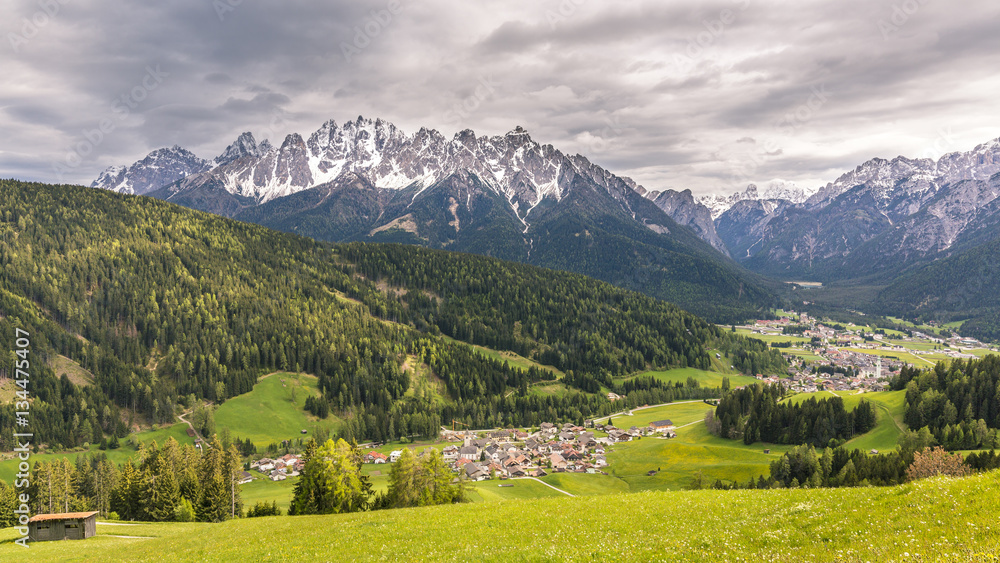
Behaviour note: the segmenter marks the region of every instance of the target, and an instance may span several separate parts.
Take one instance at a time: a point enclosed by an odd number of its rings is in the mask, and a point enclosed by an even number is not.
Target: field
[[[504,362],[512,366],[526,370],[532,367],[536,367],[542,369],[547,370],[555,374],[560,378],[564,375],[562,371],[552,366],[541,364],[510,351],[499,351],[489,348],[477,345],[467,344],[463,342],[457,341],[447,336],[442,336],[444,340],[469,346],[484,356]]]
[[[761,340],[769,344],[775,342],[781,343],[788,342],[795,344],[809,343],[812,339],[802,336],[778,334],[761,334],[755,333],[751,330],[738,328],[737,333],[756,339]]]
[[[745,445],[741,441],[719,438],[710,434],[703,422],[678,430],[678,437],[669,440],[649,437],[636,441],[616,445],[613,453],[608,453],[609,473],[627,483],[630,491],[655,490],[678,490],[689,486],[696,472],[700,470],[710,483],[716,480],[746,482],[749,478],[769,475],[769,465],[791,447],[762,444]],[[648,471],[656,471],[655,475],[649,476]],[[770,453],[765,454],[764,449],[770,449]]]
[[[286,439],[305,437],[301,433],[302,429],[311,430],[321,424],[332,430],[339,426],[339,420],[332,416],[321,422],[303,410],[307,396],[318,396],[317,378],[303,374],[276,373],[261,378],[252,391],[227,400],[214,412],[217,429],[229,428],[234,438],[250,439],[260,449],[265,448],[270,444]]]
[[[556,497],[565,497],[567,496],[537,481],[529,479],[517,479],[504,481],[485,481],[467,484],[467,495],[472,502],[494,502],[521,499],[532,499]]]
[[[419,358],[410,355],[404,363],[403,370],[410,375],[410,387],[405,393],[406,398],[423,397],[430,399],[435,405],[443,405],[449,402],[445,382],[434,375],[429,366],[419,362]]]
[[[723,377],[729,377],[731,386],[733,388],[751,384],[757,381],[755,378],[741,375],[729,375],[717,372],[700,370],[695,368],[679,368],[665,371],[650,371],[639,374],[639,376],[651,376],[661,381],[672,383],[685,383],[689,377],[698,381],[701,387],[714,388],[721,387]]]
[[[995,562],[1000,556],[1000,534],[995,511],[1000,504],[1000,472],[959,479],[937,478],[890,488],[653,492],[593,497],[510,500],[498,503],[453,505],[344,515],[244,519],[218,524],[142,524],[128,527],[98,523],[98,537],[80,542],[51,542],[32,544],[30,554],[13,545],[14,530],[0,530],[0,559],[28,555],[32,561],[196,561],[200,562],[257,561],[413,561],[507,561],[514,559],[537,561],[876,561],[882,562],[933,561]]]
[[[679,426],[693,422],[703,420],[706,411],[714,409],[714,407],[699,400],[697,401],[683,401],[656,407],[634,409],[631,416],[623,414],[610,416],[615,427],[626,429],[635,426],[639,427],[648,426],[651,422],[666,419],[670,419],[675,425]],[[606,423],[607,419],[602,418],[594,422]]]
[[[627,483],[613,476],[607,475],[576,473],[553,473],[540,479],[546,483],[576,496],[583,496],[602,495],[626,492],[630,489]]]
[[[61,355],[57,355],[49,361],[50,366],[57,377],[64,375],[74,384],[78,386],[85,386],[94,383],[94,376],[87,370],[72,360]]]

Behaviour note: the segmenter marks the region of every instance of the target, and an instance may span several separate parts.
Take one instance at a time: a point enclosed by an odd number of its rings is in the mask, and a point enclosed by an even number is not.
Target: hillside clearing
[[[217,429],[229,428],[233,438],[250,439],[259,450],[285,439],[308,437],[317,426],[323,425],[332,431],[339,427],[340,421],[332,415],[321,422],[304,411],[306,397],[319,395],[316,376],[281,372],[262,377],[250,392],[231,398],[218,407],[214,415]],[[307,435],[300,434],[303,429],[307,430]]]

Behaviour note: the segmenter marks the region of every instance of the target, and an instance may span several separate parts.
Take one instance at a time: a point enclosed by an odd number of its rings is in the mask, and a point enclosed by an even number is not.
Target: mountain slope
[[[663,192],[652,192],[645,195],[675,221],[689,228],[703,240],[711,244],[713,248],[724,254],[729,255],[725,244],[716,232],[712,211],[694,198],[690,189],[679,192],[672,190],[667,190]]]
[[[898,157],[892,160],[872,159],[827,185],[800,205],[785,205],[780,209],[764,213],[734,206],[716,220],[717,230],[733,255],[751,270],[787,279],[798,278],[822,281],[861,279],[876,283],[887,283],[907,270],[992,239],[993,227],[1000,223],[995,201],[1000,193],[1000,143],[1000,139],[977,146],[969,152],[948,154],[938,160]]]
[[[348,418],[351,437],[383,439],[393,432],[433,433],[443,419],[459,418],[477,425],[528,423],[542,410],[565,418],[609,412],[614,406],[601,396],[574,392],[561,397],[529,396],[527,384],[551,376],[547,370],[521,370],[476,354],[470,347],[440,339],[438,335],[509,351],[575,373],[576,381],[604,380],[650,367],[709,366],[709,348],[754,356],[771,369],[781,369],[783,361],[761,343],[735,336],[665,302],[581,276],[478,256],[396,245],[330,245],[150,199],[76,187],[43,185],[0,180],[0,329],[12,334],[17,326],[32,333],[33,366],[61,353],[94,374],[96,384],[79,389],[40,366],[32,382],[35,441],[66,446],[98,442],[107,433],[126,434],[125,421],[172,422],[178,399],[189,394],[218,402],[250,390],[261,373],[279,370],[314,373],[332,409]],[[421,356],[447,384],[449,404],[428,404],[407,396],[409,378],[401,368],[407,356]],[[0,405],[0,446],[8,447],[14,421],[12,404]],[[636,395],[636,400],[669,399],[673,390],[654,386]]]
[[[427,128],[408,136],[386,121],[359,119],[338,125],[330,120],[307,138],[290,134],[280,147],[261,148],[245,133],[208,170],[190,174],[166,186],[147,186],[149,195],[194,208],[332,242],[363,240],[405,243],[482,254],[581,273],[676,303],[715,322],[732,323],[767,314],[766,309],[780,304],[770,283],[741,269],[726,258],[724,244],[715,234],[709,211],[695,201],[689,192],[657,194],[657,205],[652,204],[645,189],[596,165],[579,155],[567,156],[550,145],[539,145],[520,126],[503,136],[480,137],[466,130],[449,139]]]
[[[961,328],[961,334],[987,340],[1000,340],[1000,240],[995,240],[915,270],[895,281],[878,294],[875,305],[886,313],[910,317],[923,317],[938,320],[969,319]]]

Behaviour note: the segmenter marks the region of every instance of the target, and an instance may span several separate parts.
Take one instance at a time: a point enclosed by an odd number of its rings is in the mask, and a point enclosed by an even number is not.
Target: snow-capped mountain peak
[[[743,192],[738,192],[728,195],[722,195],[714,194],[700,197],[696,200],[710,210],[713,220],[719,217],[739,201],[776,200],[782,200],[797,204],[802,204],[818,190],[798,187],[794,183],[778,179],[774,179],[767,183],[762,190],[757,184],[749,184]]]

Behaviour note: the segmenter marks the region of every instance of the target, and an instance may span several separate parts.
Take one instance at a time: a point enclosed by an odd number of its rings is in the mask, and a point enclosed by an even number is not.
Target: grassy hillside
[[[1000,241],[995,240],[916,269],[897,279],[878,294],[874,306],[880,313],[889,313],[901,316],[949,321],[966,320],[959,330],[962,334],[986,340],[1000,340],[1000,275]]]
[[[642,373],[639,375],[649,375],[661,381],[673,383],[685,383],[689,377],[697,381],[701,387],[708,387],[713,388],[722,386],[722,381],[723,377],[729,377],[731,387],[738,387],[754,383],[757,380],[753,377],[702,370],[695,368],[681,368],[663,371],[651,371]]]
[[[34,543],[29,554],[32,561],[162,561],[167,553],[171,561],[225,562],[241,560],[264,561],[371,561],[376,560],[483,561],[647,561],[667,559],[671,561],[937,561],[992,562],[1000,558],[1000,533],[995,508],[1000,505],[1000,472],[959,479],[936,478],[892,488],[738,491],[652,492],[609,496],[506,501],[498,503],[454,505],[346,515],[246,519],[217,524],[152,524],[127,527],[98,524],[98,537],[81,542]],[[13,530],[0,531],[0,554],[4,559],[25,553],[11,543]],[[114,537],[123,535],[138,536],[144,539]]]
[[[228,428],[234,438],[249,439],[260,449],[285,439],[302,438],[301,429],[311,431],[319,425],[335,431],[340,421],[332,415],[322,422],[304,411],[306,397],[319,396],[316,376],[281,372],[262,377],[250,392],[235,397],[220,405],[215,413],[216,429]]]

